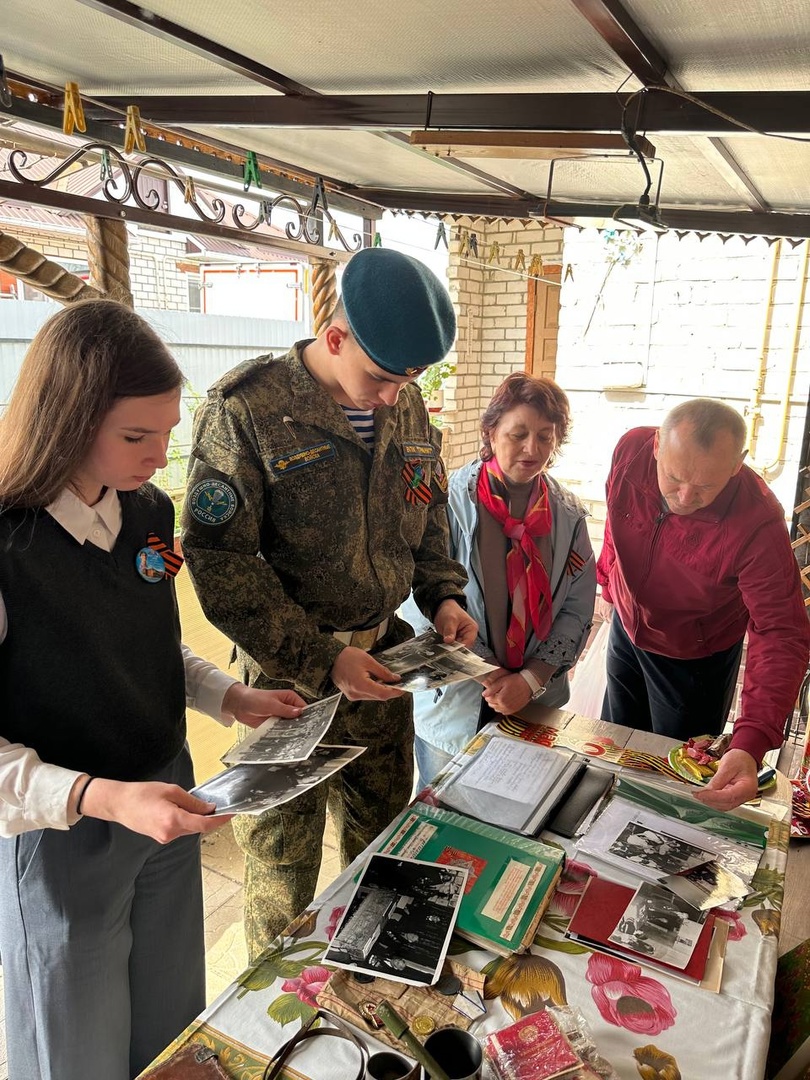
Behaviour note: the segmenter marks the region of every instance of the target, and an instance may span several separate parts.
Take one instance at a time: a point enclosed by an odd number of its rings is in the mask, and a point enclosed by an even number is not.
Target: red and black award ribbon
[[[430,486],[424,479],[424,470],[420,463],[406,462],[402,472],[402,476],[405,483],[405,500],[414,505],[422,504],[427,505],[433,500]]]
[[[157,536],[153,533],[149,533],[147,540],[147,545],[162,556],[165,566],[166,576],[175,577],[182,567],[184,561],[183,557],[170,548]]]

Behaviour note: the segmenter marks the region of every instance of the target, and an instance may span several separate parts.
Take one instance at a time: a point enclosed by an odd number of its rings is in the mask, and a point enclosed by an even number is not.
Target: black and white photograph
[[[283,765],[242,764],[234,765],[202,784],[192,789],[191,794],[216,804],[216,815],[241,813],[258,814],[284,803],[327,779],[361,754],[365,747],[319,745],[306,761]]]
[[[323,958],[326,963],[414,985],[433,985],[439,978],[467,880],[468,870],[458,867],[376,854],[368,859],[336,932]]]
[[[459,643],[444,643],[438,634],[429,630],[418,637],[402,643],[376,654],[375,658],[393,672],[402,676],[398,688],[414,693],[434,689],[471,678],[480,678],[496,668]]]
[[[622,830],[608,848],[610,854],[667,875],[677,874],[714,860],[713,853],[699,848],[684,840],[645,825],[639,822],[631,821]]]
[[[735,874],[714,862],[710,862],[679,874],[666,877],[660,882],[663,886],[699,910],[706,911],[744,897],[751,891],[745,882]]]
[[[418,636],[374,654],[375,659],[396,674],[402,674],[418,668],[424,664],[462,648],[461,644],[456,642],[444,643],[440,635],[430,630]]]
[[[701,912],[660,885],[644,882],[638,888],[609,940],[625,948],[680,969],[686,967],[693,953],[708,913]]]
[[[308,705],[296,719],[271,717],[248,735],[245,739],[230,749],[221,759],[226,764],[274,764],[299,762],[307,759],[326,734],[334,716],[342,695],[338,693]]]

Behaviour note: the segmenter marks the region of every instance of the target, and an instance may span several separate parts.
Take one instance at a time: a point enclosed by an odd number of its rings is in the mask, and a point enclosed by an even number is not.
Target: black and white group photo
[[[700,935],[707,913],[701,912],[663,887],[650,883],[644,883],[637,890],[609,940],[624,947],[675,967],[682,968],[687,965]]]
[[[659,872],[663,875],[678,874],[713,860],[714,856],[712,852],[703,850],[692,844],[679,838],[637,822],[630,821],[622,830],[610,845],[609,852],[614,855]]]
[[[257,814],[286,802],[328,778],[362,753],[364,747],[332,746],[319,745],[307,760],[286,765],[240,764],[232,766],[194,789],[190,793],[216,804],[216,814],[233,814],[238,813]]]
[[[467,879],[467,869],[377,854],[369,858],[335,935],[324,956],[324,961],[390,979],[420,985],[432,985],[439,977]]]

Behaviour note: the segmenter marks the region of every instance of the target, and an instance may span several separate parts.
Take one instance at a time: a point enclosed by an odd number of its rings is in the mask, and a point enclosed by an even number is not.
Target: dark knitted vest
[[[174,586],[170,578],[149,584],[136,570],[136,555],[151,531],[171,546],[174,526],[173,508],[167,496],[149,485],[137,492],[121,493],[123,525],[113,551],[108,553],[89,542],[80,544],[44,510],[0,512],[0,589],[8,614],[8,635],[0,647],[0,736],[35,749],[43,761],[112,779],[127,780],[143,779],[169,763],[181,749],[185,738],[185,680]]]

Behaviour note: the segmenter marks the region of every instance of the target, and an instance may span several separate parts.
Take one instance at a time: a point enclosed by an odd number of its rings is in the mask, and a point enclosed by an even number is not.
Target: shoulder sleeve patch
[[[206,478],[195,483],[188,493],[187,508],[193,519],[199,523],[212,526],[220,526],[225,524],[233,517],[239,503],[235,489],[229,483],[217,478]]]

